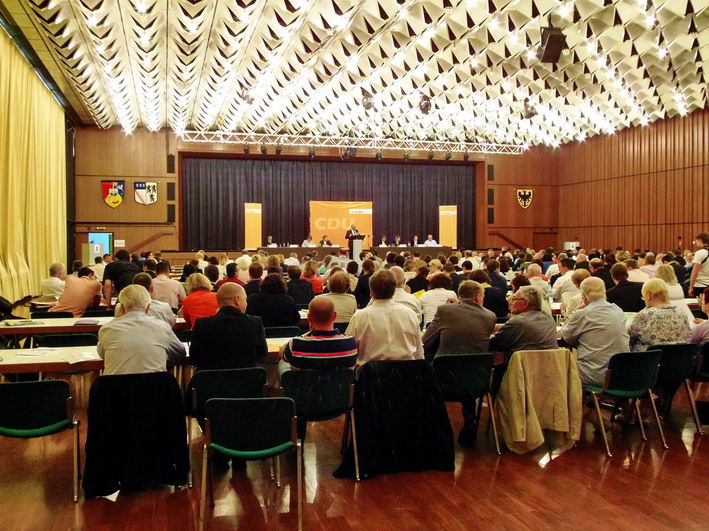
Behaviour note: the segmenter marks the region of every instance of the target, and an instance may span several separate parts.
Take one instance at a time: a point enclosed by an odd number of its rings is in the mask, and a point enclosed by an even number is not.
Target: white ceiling
[[[570,141],[705,108],[707,101],[706,73],[709,66],[709,0],[134,0],[21,0],[22,7],[51,53],[42,59],[56,63],[77,101],[100,128],[120,125],[128,132],[142,126],[155,131],[167,125],[179,133],[188,130],[301,135],[321,135],[555,146]],[[536,56],[541,30],[550,21],[564,33],[568,47],[557,64],[542,63]],[[427,115],[418,110],[422,96],[431,98],[431,110]],[[364,94],[371,94],[373,106],[368,111],[363,104]]]

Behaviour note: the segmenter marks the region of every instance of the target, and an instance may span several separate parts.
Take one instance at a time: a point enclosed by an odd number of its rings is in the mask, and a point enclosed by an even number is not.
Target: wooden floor
[[[655,428],[648,429],[649,441],[643,442],[636,428],[613,432],[614,458],[606,459],[598,434],[587,424],[578,447],[561,454],[541,449],[529,455],[494,454],[494,445],[481,432],[476,448],[456,448],[456,469],[452,473],[432,472],[379,477],[358,483],[333,478],[332,473],[339,463],[340,419],[310,426],[306,448],[306,482],[305,529],[380,529],[535,529],[554,528],[599,529],[707,529],[709,525],[709,435],[697,437],[686,402],[678,400],[667,431],[670,450],[663,451]],[[194,489],[162,488],[119,496],[115,503],[105,499],[71,502],[71,440],[69,431],[48,438],[33,440],[0,439],[0,512],[3,530],[128,529],[194,529],[197,523],[200,466],[196,464]],[[269,479],[267,465],[251,462],[246,469],[215,473],[216,504],[205,527],[212,529],[295,529],[296,506],[291,487],[294,459],[283,461],[283,488],[277,489]],[[458,405],[448,406],[454,429],[459,430],[461,421]],[[200,463],[201,449],[197,441],[192,448],[193,462]]]

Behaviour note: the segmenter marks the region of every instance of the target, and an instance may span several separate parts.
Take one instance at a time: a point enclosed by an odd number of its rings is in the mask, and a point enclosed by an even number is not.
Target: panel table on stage
[[[291,253],[295,253],[298,255],[298,259],[301,260],[306,255],[310,255],[317,260],[321,260],[326,256],[334,252],[339,254],[340,246],[334,246],[332,247],[259,247],[258,252],[263,251],[270,255],[282,255],[286,258],[290,256]]]
[[[410,252],[413,256],[413,252],[419,252],[421,257],[428,255],[435,259],[439,255],[443,255],[447,257],[451,254],[452,248],[448,246],[420,246],[412,247],[406,246],[392,247],[380,247],[372,247],[368,250],[380,258],[385,258],[387,253],[392,252],[399,254],[406,251]]]

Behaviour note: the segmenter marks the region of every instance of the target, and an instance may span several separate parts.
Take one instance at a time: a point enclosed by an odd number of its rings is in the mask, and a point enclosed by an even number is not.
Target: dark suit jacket
[[[578,263],[575,265],[575,269],[585,269],[590,271],[590,264],[587,260],[583,262]]]
[[[293,326],[298,324],[300,317],[294,300],[288,294],[272,293],[256,293],[248,297],[247,314],[260,316],[265,327],[288,326]]]
[[[332,242],[329,240],[321,240],[319,243],[320,246],[332,246]]]
[[[372,274],[362,274],[358,279],[357,285],[354,292],[354,295],[357,301],[358,308],[363,308],[367,306],[371,297],[370,293],[369,284],[369,279],[371,278]]]
[[[259,280],[250,280],[249,282],[245,284],[244,289],[247,296],[260,292],[260,285],[261,281]]]
[[[452,354],[488,352],[489,341],[497,319],[495,313],[471,301],[465,301],[458,304],[447,304],[439,306],[434,318],[427,328],[423,337],[424,351],[427,359],[431,359],[435,354]]]
[[[350,229],[348,229],[346,233],[345,237],[348,241],[352,236],[352,230]],[[357,230],[357,235],[361,235],[362,234],[358,231]]]
[[[557,273],[559,274],[553,275],[549,278],[549,284],[552,288],[554,284],[562,275],[561,274],[561,273]]]
[[[497,288],[493,287],[486,287],[484,294],[484,300],[483,307],[493,312],[499,318],[506,317],[509,312],[509,307],[506,298],[506,292],[503,292]]]
[[[197,319],[193,328],[193,334],[190,349],[190,361],[198,370],[211,369],[225,369],[253,367],[257,361],[262,361],[267,356],[267,345],[262,321],[260,317],[244,314],[236,308],[227,306],[221,308],[214,316]]]
[[[410,289],[411,289],[411,293],[415,293],[419,291],[428,289],[428,280],[424,277],[414,277],[406,282]]]
[[[460,285],[463,281],[468,280],[468,275],[460,273],[454,273],[450,275],[450,278],[452,282],[452,290],[457,293]]]
[[[601,268],[591,273],[592,276],[602,279],[605,285],[606,290],[609,290],[614,287],[614,283],[611,276],[610,271],[602,267]]]
[[[628,280],[619,282],[615,287],[607,291],[607,298],[608,302],[616,304],[625,312],[639,312],[646,307],[642,297],[641,291],[643,284],[639,282],[629,282]]]
[[[509,288],[508,282],[504,276],[499,273],[493,272],[488,272],[490,279],[490,283],[493,287],[497,288],[503,292],[503,294],[506,294]]]
[[[306,280],[300,279],[296,280],[289,280],[287,283],[287,292],[289,296],[291,296],[297,305],[307,305],[314,296],[312,285],[312,283]]]

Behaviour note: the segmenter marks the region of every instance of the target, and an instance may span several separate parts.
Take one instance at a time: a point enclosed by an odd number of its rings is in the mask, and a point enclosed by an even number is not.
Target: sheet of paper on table
[[[38,348],[36,349],[24,349],[17,354],[20,356],[43,356],[49,354],[56,353],[58,349],[52,348]]]
[[[85,351],[87,352],[83,352],[69,353],[64,355],[63,360],[70,364],[73,364],[84,361],[92,360],[96,359],[96,352]]]

